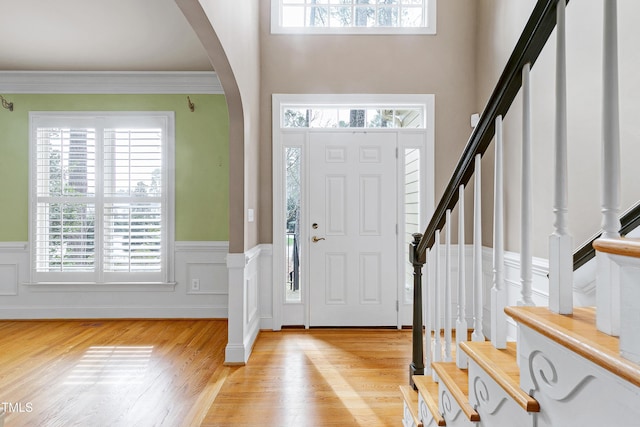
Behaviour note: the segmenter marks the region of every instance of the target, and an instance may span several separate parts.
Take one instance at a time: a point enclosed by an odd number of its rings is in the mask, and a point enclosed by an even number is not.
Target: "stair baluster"
[[[602,191],[602,219],[603,238],[618,238],[620,226],[619,216],[620,198],[620,156],[618,82],[617,4],[615,0],[605,0],[604,5],[603,73],[603,99],[602,126],[603,130]],[[596,285],[597,327],[601,332],[616,336],[620,335],[620,267],[612,261],[610,255],[598,252],[596,256],[598,269]]]
[[[619,218],[620,206],[620,147],[619,114],[618,71],[617,14],[617,0],[605,0],[604,5],[603,73],[603,160],[602,164],[603,170],[602,205],[603,223],[602,221],[603,238],[619,238],[620,222]]]
[[[433,329],[432,325],[431,288],[433,287],[432,282],[431,269],[433,266],[433,255],[432,250],[426,250],[425,257],[424,273],[427,285],[422,287],[423,298],[422,302],[423,308],[425,339],[425,368],[424,375],[432,375],[432,369],[431,364],[433,360],[433,345],[431,335]]]
[[[434,347],[433,362],[440,362],[442,358],[441,321],[440,298],[440,290],[442,285],[441,274],[440,238],[440,230],[437,230],[435,234],[434,252],[435,278],[433,303],[434,315]]]
[[[503,165],[503,137],[502,116],[497,116],[495,123],[495,136],[494,197],[494,231],[493,270],[494,274],[493,279],[493,285],[491,291],[491,341],[495,348],[502,349],[506,348],[506,330],[507,322],[504,310],[507,301],[507,296],[504,281],[504,198]]]
[[[520,257],[521,299],[517,304],[521,306],[531,306],[535,305],[532,299],[532,241],[533,231],[532,227],[533,209],[533,192],[532,188],[533,182],[532,154],[531,111],[530,65],[526,63],[522,69],[523,116],[522,121],[523,130],[522,143],[522,175],[521,208],[521,250]]]
[[[456,328],[456,348],[459,349],[459,343],[467,340],[467,332],[468,328],[466,318],[466,305],[465,248],[465,232],[464,217],[465,213],[464,204],[464,185],[459,186],[458,215],[458,298]],[[458,351],[456,353],[456,362],[458,367],[466,370],[468,361],[465,353]]]
[[[555,173],[554,196],[554,231],[549,238],[549,309],[555,313],[564,314],[571,314],[573,310],[573,263],[572,259],[573,239],[568,230],[568,179],[566,97],[566,59],[565,14],[566,3],[560,0],[557,5],[557,19],[556,32],[557,36],[556,59],[556,107],[555,130],[555,156],[554,169]]]
[[[475,156],[474,183],[474,240],[473,263],[473,273],[474,329],[472,336],[472,341],[485,341],[482,322],[483,316],[483,285],[482,262],[482,241],[481,218],[481,154]]]
[[[451,229],[451,211],[450,209],[446,211],[446,229],[445,252],[445,264],[444,315],[444,361],[449,362],[452,360],[452,350],[451,352],[452,338],[451,311]]]

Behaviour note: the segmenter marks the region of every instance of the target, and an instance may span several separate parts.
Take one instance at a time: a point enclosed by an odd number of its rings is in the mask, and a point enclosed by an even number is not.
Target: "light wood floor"
[[[228,324],[223,320],[107,320],[103,321],[38,321],[0,322],[0,402],[19,404],[22,411],[8,413],[5,426],[134,426],[138,427],[153,426],[372,426],[401,425],[402,405],[398,385],[407,383],[411,351],[410,331],[384,330],[285,330],[281,332],[261,332],[247,367],[223,366]]]
[[[223,363],[227,334],[227,322],[223,320],[110,320],[106,321],[36,321],[0,322],[0,401],[13,405],[14,411],[7,411],[5,427],[22,426],[80,426],[84,427],[117,426],[176,426],[189,425],[205,413],[211,402],[202,402],[211,396],[208,385]]]
[[[411,351],[411,331],[385,330],[321,330],[284,330],[280,332],[261,332],[247,366],[230,369],[222,387],[201,426],[401,426],[402,401],[398,385],[407,384]]]

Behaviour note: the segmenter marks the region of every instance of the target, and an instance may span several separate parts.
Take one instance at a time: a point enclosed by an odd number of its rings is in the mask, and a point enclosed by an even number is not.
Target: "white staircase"
[[[596,307],[573,307],[573,244],[569,229],[567,210],[567,172],[565,10],[567,0],[538,0],[530,18],[466,147],[424,235],[415,235],[410,259],[418,273],[424,263],[433,274],[424,285],[415,277],[428,296],[423,308],[414,311],[414,338],[424,324],[421,313],[426,314],[426,361],[423,375],[411,378],[415,389],[403,388],[405,407],[404,426],[565,427],[640,427],[640,241],[620,237],[620,167],[617,48],[617,0],[604,0],[602,140],[602,234],[592,245],[597,250]],[[554,228],[549,239],[549,284],[548,307],[535,307],[532,297],[531,274],[532,211],[530,70],[554,28],[556,33],[556,133],[552,172],[554,177],[553,200]],[[521,297],[516,307],[504,307],[507,301],[504,274],[503,156],[502,121],[518,91],[522,93],[522,196],[520,284]],[[449,298],[451,283],[451,211],[457,207],[459,218],[464,216],[464,188],[474,174],[474,256],[471,286],[466,288],[464,259],[458,263],[458,295],[473,294],[473,329],[470,341],[456,339],[453,350]],[[490,304],[483,302],[482,233],[480,173],[482,158],[495,135],[493,233],[493,285],[490,291]],[[456,338],[466,338],[469,331],[461,327],[467,317],[463,299],[458,302]],[[506,341],[506,315],[517,324],[517,343]],[[490,305],[490,328],[486,337],[483,331],[483,310]],[[464,221],[459,221],[458,236],[465,236]],[[441,257],[441,233],[446,239]],[[421,297],[413,299],[415,304],[423,304]],[[461,238],[459,251],[464,251],[464,242]]]
[[[599,426],[634,427],[640,425],[640,365],[626,359],[619,355],[619,338],[597,331],[594,308],[574,308],[572,315],[560,315],[542,307],[508,307],[505,312],[518,323],[518,344],[509,343],[506,349],[498,350],[489,342],[465,342],[459,346],[469,358],[469,370],[458,369],[452,363],[434,363],[433,369],[438,373],[439,383],[435,383],[431,377],[414,378],[418,393],[404,395],[412,403],[417,421],[414,425],[433,426],[437,425],[460,426],[511,427],[520,426],[543,427],[594,427]],[[405,403],[405,414],[411,413],[410,403]]]

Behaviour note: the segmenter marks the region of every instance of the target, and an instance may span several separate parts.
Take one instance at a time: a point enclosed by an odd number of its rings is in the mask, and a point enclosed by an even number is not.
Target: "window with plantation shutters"
[[[32,164],[31,213],[31,241],[34,282],[80,282],[93,283],[128,282],[166,282],[173,232],[173,177],[171,173],[173,161],[173,114],[153,113],[31,113]]]

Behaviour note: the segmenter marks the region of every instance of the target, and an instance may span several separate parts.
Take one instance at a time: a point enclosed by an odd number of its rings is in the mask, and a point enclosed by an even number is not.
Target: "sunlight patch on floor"
[[[374,412],[367,403],[340,373],[333,365],[331,361],[322,355],[322,350],[318,349],[315,343],[309,343],[304,346],[309,346],[312,350],[305,349],[305,354],[314,365],[323,378],[343,404],[346,410],[350,412],[355,420],[362,420],[358,425],[384,425],[384,423]],[[372,420],[378,421],[372,424]]]
[[[92,346],[87,350],[71,372],[64,384],[68,385],[107,384],[137,384],[141,383],[148,367],[154,346]]]

